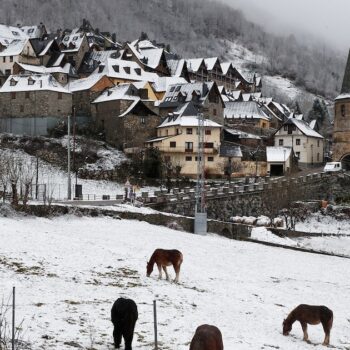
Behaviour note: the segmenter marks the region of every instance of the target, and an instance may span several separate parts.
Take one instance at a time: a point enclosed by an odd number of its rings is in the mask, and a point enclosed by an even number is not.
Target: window
[[[170,147],[172,148],[176,148],[176,142],[175,141],[171,141],[170,143]]]
[[[11,92],[11,99],[16,99],[16,92]]]
[[[63,93],[62,92],[58,92],[58,99],[61,100],[62,100]]]
[[[214,148],[214,144],[211,142],[208,142],[204,143],[204,148]]]
[[[214,161],[214,157],[210,156],[209,155],[208,160],[209,162],[213,162]]]
[[[205,131],[205,135],[211,135],[211,130],[206,129]]]
[[[191,128],[186,128],[186,134],[192,134],[193,133],[193,129]]]
[[[30,78],[29,80],[28,78],[28,85],[34,85],[34,80]]]
[[[177,92],[180,91],[181,87],[182,86],[177,86],[175,91]]]
[[[193,150],[193,142],[185,142],[185,152],[192,152]]]
[[[7,62],[6,61],[6,57],[4,55],[3,59],[3,63]]]
[[[22,112],[23,114],[24,110],[24,106],[22,105],[20,105],[20,112]]]
[[[114,65],[112,66],[114,71],[117,72],[119,72],[119,65]]]
[[[343,105],[345,104],[341,105],[341,116],[345,117],[346,109],[345,110],[345,105]]]
[[[279,139],[279,146],[283,146],[283,139]]]
[[[99,66],[98,72],[101,73],[102,73],[105,67],[106,66],[101,65],[103,66]]]
[[[175,86],[173,86],[170,88],[170,92],[173,92],[175,90]]]
[[[299,160],[300,158],[300,152],[296,152],[296,156]]]
[[[141,124],[145,124],[145,117],[141,117]]]
[[[300,145],[300,139],[296,139],[296,145]]]
[[[179,135],[179,130],[180,129],[176,128],[176,135]]]
[[[25,98],[28,99],[30,98],[30,93],[31,92],[27,91],[25,93]]]
[[[321,154],[317,153],[317,161],[319,161],[320,155]]]
[[[13,56],[10,56],[10,62],[13,62]]]
[[[216,116],[217,114],[217,110],[215,109],[213,109],[213,115]]]
[[[317,140],[317,147],[320,147],[320,140]]]
[[[124,67],[125,72],[128,74],[130,74],[130,67]]]
[[[284,125],[284,131],[287,131],[288,130],[288,126],[286,125]]]
[[[17,83],[17,81],[13,79],[11,79],[10,82],[10,86],[15,86]]]
[[[140,76],[141,74],[141,68],[135,68],[135,73]]]
[[[185,159],[187,161],[192,161],[192,156],[186,156]]]

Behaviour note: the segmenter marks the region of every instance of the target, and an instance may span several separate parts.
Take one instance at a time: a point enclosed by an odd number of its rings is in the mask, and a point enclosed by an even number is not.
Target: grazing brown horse
[[[333,321],[333,313],[330,309],[325,306],[317,306],[301,304],[291,311],[287,318],[283,322],[283,335],[289,335],[292,328],[292,324],[296,321],[300,322],[304,335],[303,340],[308,342],[307,324],[316,325],[322,323],[323,328],[325,333],[325,337],[323,345],[329,345],[330,337],[330,332],[332,327]]]
[[[166,267],[172,265],[173,265],[176,275],[176,276],[174,281],[178,283],[179,279],[180,268],[183,261],[183,256],[181,252],[177,250],[172,250],[156,249],[152,255],[149,262],[147,262],[147,278],[152,274],[154,264],[156,263],[159,271],[159,279],[163,278],[162,277],[162,267],[164,271],[168,281],[169,277]]]
[[[222,335],[220,331],[217,327],[210,325],[205,324],[200,326],[196,329],[195,334],[192,339],[190,346],[190,350],[223,350],[224,348],[223,346]]]

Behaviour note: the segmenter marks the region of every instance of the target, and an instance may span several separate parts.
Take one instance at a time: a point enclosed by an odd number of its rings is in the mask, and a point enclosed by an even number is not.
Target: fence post
[[[153,349],[158,350],[157,332],[157,315],[156,304],[156,300],[154,300],[153,303],[154,319],[154,328],[155,344],[155,348]]]
[[[15,287],[13,287],[13,295],[12,312],[12,350],[15,350]]]

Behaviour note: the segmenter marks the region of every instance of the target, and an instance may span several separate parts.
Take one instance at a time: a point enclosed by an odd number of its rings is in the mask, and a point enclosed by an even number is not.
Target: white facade
[[[324,161],[324,138],[315,131],[310,128],[306,122],[297,120],[293,120],[293,122],[288,122],[284,125],[276,132],[273,145],[281,147],[291,147],[299,161],[300,165],[310,166],[319,164],[320,166]]]

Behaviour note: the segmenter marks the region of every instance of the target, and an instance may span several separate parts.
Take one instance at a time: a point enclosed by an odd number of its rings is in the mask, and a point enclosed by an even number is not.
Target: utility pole
[[[36,153],[36,181],[35,194],[35,198],[37,201],[38,197],[38,175],[39,165],[38,150]]]
[[[68,115],[68,124],[67,122],[68,130],[68,143],[67,147],[68,157],[68,165],[67,163],[68,169],[68,183],[67,194],[68,200],[71,200],[71,183],[70,166],[70,157],[71,159],[70,152],[70,115]]]
[[[198,113],[198,128],[197,163],[197,172],[196,195],[195,217],[194,234],[206,234],[207,230],[207,217],[205,201],[204,181],[205,177],[205,171],[204,148],[204,134],[205,132],[204,127],[205,121],[203,113]]]

